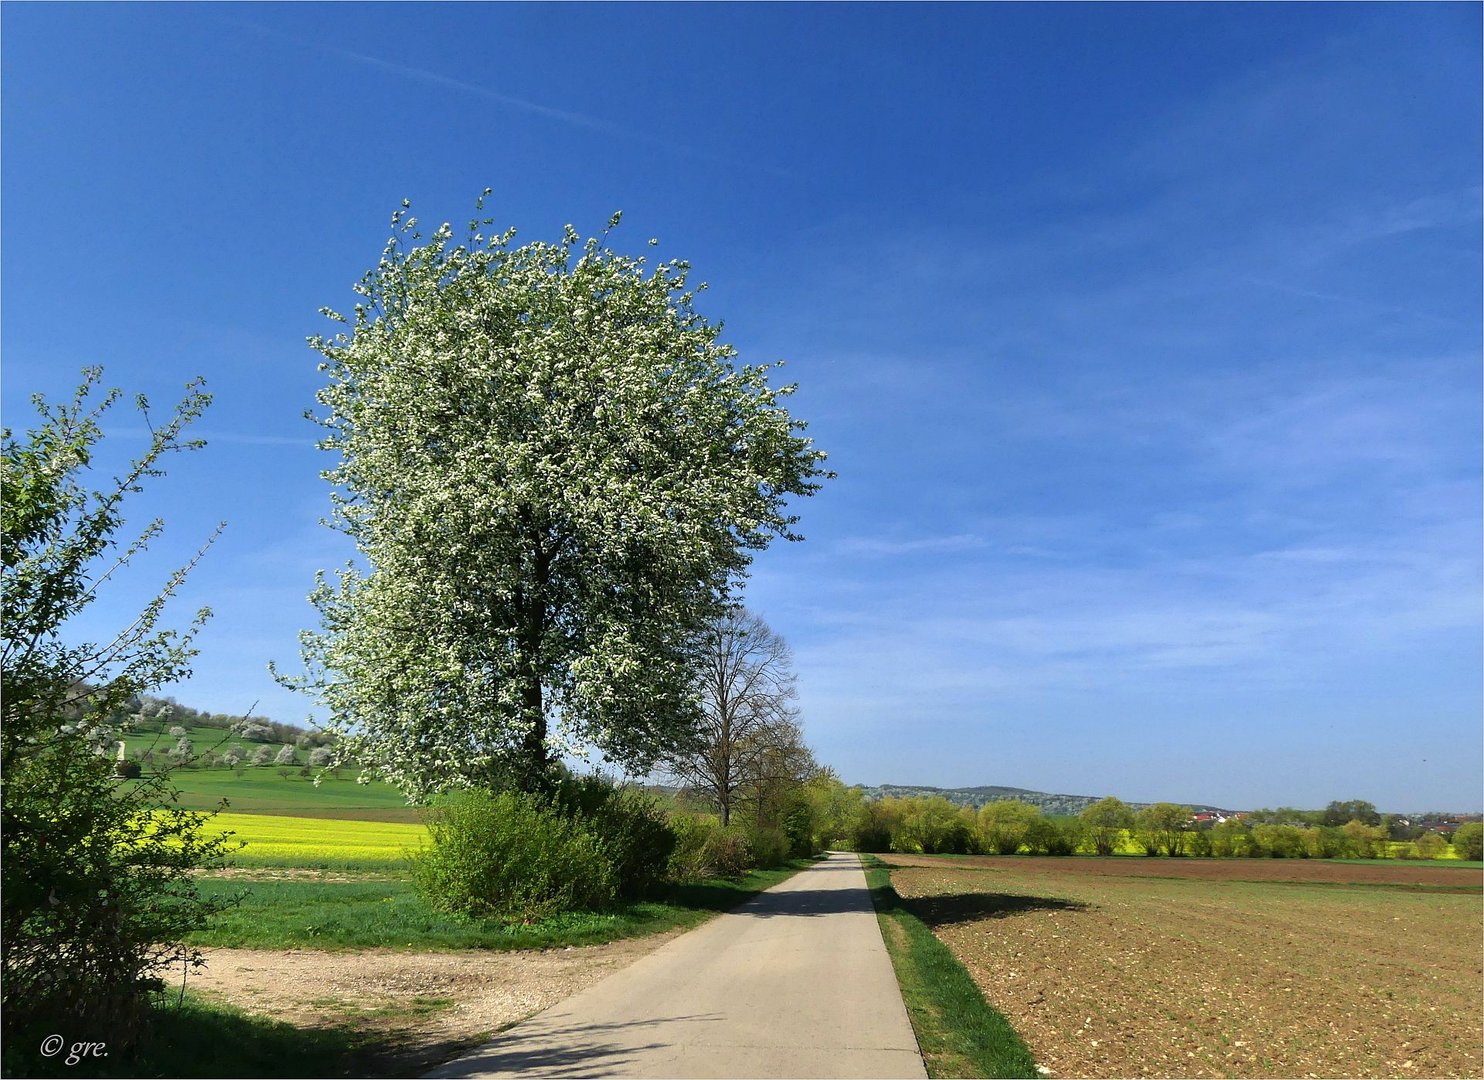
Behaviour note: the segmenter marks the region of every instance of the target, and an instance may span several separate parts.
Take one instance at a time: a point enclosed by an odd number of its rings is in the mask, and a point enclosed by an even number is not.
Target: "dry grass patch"
[[[1317,863],[1328,883],[1256,882],[1190,875],[1186,879],[1143,876],[1152,870],[1223,864],[1132,859],[1125,875],[1080,859],[955,860],[959,865],[889,856],[888,862],[929,863],[893,870],[892,883],[911,908],[965,964],[991,1004],[1007,1016],[1043,1067],[1060,1076],[1407,1076],[1483,1076],[1480,942],[1484,913],[1475,875],[1450,870],[1455,888],[1398,888],[1396,884],[1347,884],[1344,872],[1370,869]]]

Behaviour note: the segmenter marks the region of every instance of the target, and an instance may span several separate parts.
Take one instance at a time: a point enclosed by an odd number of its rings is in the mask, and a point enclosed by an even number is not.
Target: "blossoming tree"
[[[323,624],[301,636],[306,674],[287,681],[312,691],[330,709],[342,752],[418,799],[453,784],[509,784],[539,790],[559,756],[596,749],[610,762],[636,772],[694,735],[697,717],[693,675],[698,635],[732,598],[755,552],[777,537],[796,540],[787,499],[813,494],[825,476],[824,457],[782,403],[794,388],[769,386],[770,367],[736,365],[734,351],[696,310],[683,261],[656,264],[610,251],[604,236],[584,241],[568,226],[560,242],[514,245],[514,232],[484,236],[491,219],[473,220],[462,244],[444,224],[425,242],[403,205],[382,258],[356,288],[362,299],[349,317],[327,310],[346,330],[313,342],[323,355],[325,447],[339,456],[325,476],[333,484],[333,523],[355,540],[360,558],[333,577],[321,574],[313,597]]]

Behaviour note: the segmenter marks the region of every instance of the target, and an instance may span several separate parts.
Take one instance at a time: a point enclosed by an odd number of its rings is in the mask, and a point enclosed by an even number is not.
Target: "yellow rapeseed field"
[[[233,862],[263,865],[331,865],[360,862],[394,862],[417,850],[428,840],[428,830],[421,824],[229,813],[223,812],[212,818],[211,828],[235,834],[233,838],[246,844],[233,858]]]

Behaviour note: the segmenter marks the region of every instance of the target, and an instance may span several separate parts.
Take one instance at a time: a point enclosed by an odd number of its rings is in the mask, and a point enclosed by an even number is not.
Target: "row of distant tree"
[[[1443,857],[1450,849],[1449,838],[1432,830],[1403,845],[1393,841],[1389,827],[1367,802],[1334,803],[1324,811],[1305,811],[1302,820],[1291,816],[1296,812],[1258,811],[1239,818],[1197,821],[1189,806],[1159,802],[1136,810],[1112,796],[1099,800],[1075,817],[1047,817],[1034,805],[1011,799],[991,802],[975,811],[936,797],[866,799],[859,789],[846,789],[834,823],[838,841],[862,851],[935,854],[1054,855],[1136,853],[1159,856],[1330,858]],[[1451,837],[1456,855],[1479,860],[1484,828],[1477,820],[1459,824]],[[1357,812],[1342,823],[1331,823],[1348,810]]]
[[[1384,827],[1390,840],[1401,842],[1418,840],[1431,833],[1450,835],[1460,824],[1480,821],[1480,815],[1465,815],[1436,811],[1409,815],[1380,813],[1372,803],[1363,800],[1331,801],[1323,810],[1306,810],[1289,807],[1266,808],[1245,812],[1241,818],[1252,824],[1291,826],[1302,828],[1342,826],[1356,820],[1368,825]]]

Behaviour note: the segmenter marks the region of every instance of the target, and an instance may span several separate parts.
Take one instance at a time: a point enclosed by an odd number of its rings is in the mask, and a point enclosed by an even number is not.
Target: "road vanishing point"
[[[925,1069],[880,931],[859,859],[854,854],[832,853],[824,860],[680,937],[572,997],[508,1029],[495,1041],[428,1074],[432,1077],[865,1078],[926,1078]]]

